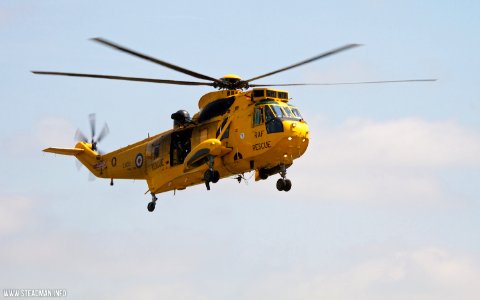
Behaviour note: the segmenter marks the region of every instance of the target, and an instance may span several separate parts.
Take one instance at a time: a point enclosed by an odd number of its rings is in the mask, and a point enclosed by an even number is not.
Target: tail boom
[[[105,169],[106,165],[99,154],[91,149],[91,145],[83,142],[78,142],[74,148],[62,148],[50,147],[43,150],[45,152],[63,155],[72,156],[76,158],[93,173],[96,177],[106,178],[106,177],[103,171]]]

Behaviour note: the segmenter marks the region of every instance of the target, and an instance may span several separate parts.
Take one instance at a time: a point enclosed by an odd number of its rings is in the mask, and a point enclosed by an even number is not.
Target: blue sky
[[[474,299],[480,292],[479,188],[480,174],[480,70],[479,3],[475,1],[288,1],[226,1],[176,2],[136,1],[126,5],[113,1],[5,1],[0,2],[0,126],[1,155],[0,198],[0,288],[66,288],[70,298],[141,299],[310,299],[314,298],[359,299]],[[360,43],[364,46],[261,81],[266,82],[330,82],[438,78],[436,83],[289,88],[290,95],[310,124],[312,140],[308,151],[288,170],[294,186],[288,194],[275,191],[275,177],[263,182],[240,183],[228,178],[214,185],[208,193],[202,185],[181,192],[161,194],[154,215],[147,212],[146,184],[141,181],[118,181],[111,188],[106,180],[89,181],[86,169],[77,172],[73,159],[41,153],[46,146],[74,146],[73,134],[78,127],[88,132],[88,113],[96,112],[99,123],[108,122],[111,133],[100,146],[107,152],[171,127],[170,113],[182,109],[195,113],[199,97],[211,89],[89,79],[34,76],[29,70],[50,70],[189,80],[183,75],[88,41],[93,37],[100,37],[216,78],[232,72],[248,79],[348,43]]]

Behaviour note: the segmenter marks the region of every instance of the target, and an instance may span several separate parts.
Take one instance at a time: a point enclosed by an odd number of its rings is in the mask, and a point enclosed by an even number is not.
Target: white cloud
[[[192,285],[182,284],[177,284],[157,282],[151,285],[144,284],[136,286],[126,290],[115,297],[115,298],[120,299],[153,299],[176,299],[180,300],[187,299],[195,299],[202,300],[211,299],[210,297],[202,296],[198,290],[194,289]]]
[[[62,118],[47,118],[39,121],[35,126],[34,132],[34,136],[38,144],[39,144],[43,147],[53,146],[62,147],[72,147],[74,143],[74,138],[75,128],[71,123],[66,120]]]
[[[384,122],[376,122],[369,120],[349,120],[339,127],[335,128],[319,128],[318,137],[314,135],[313,144],[310,149],[315,148],[319,155],[316,161],[319,167],[365,166],[396,167],[449,167],[480,166],[480,133],[470,132],[465,128],[454,122],[429,122],[421,119],[407,118]]]
[[[74,136],[75,130],[72,124],[66,120],[61,118],[45,118],[35,123],[32,128],[30,128],[28,132],[18,132],[13,136],[7,137],[4,143],[6,145],[5,149],[9,155],[19,156],[20,155],[31,156],[39,153],[44,148],[53,146],[58,147],[70,147],[74,146]]]
[[[47,229],[44,224],[38,223],[39,230],[28,233],[24,232],[11,239],[6,239],[0,250],[0,261],[2,265],[0,280],[4,286],[38,287],[38,286],[66,288],[72,297],[86,298],[93,293],[107,299],[129,299],[133,297],[144,299],[158,299],[158,297],[172,299],[203,299],[196,296],[198,286],[194,283],[199,264],[206,253],[201,249],[192,252],[190,247],[178,247],[175,234],[166,239],[156,240],[156,234],[152,235],[143,233],[127,234],[125,232],[112,234],[104,233],[87,233],[71,230],[66,232],[63,228],[58,229],[52,228]],[[49,221],[43,217],[42,222]]]
[[[294,181],[295,188],[311,193],[314,186],[318,198],[323,199],[365,203],[377,203],[420,205],[445,201],[451,195],[447,195],[445,184],[438,176],[438,172],[447,171],[453,168],[480,168],[480,134],[451,121],[441,122],[430,122],[414,117],[384,122],[377,122],[369,120],[349,120],[337,127],[320,126],[311,130],[313,136],[305,157],[295,162],[294,169],[297,177]]]
[[[442,249],[432,247],[408,251],[401,251],[366,260],[355,265],[344,271],[323,272],[311,274],[305,270],[299,270],[271,274],[262,282],[258,282],[250,292],[252,297],[247,298],[304,299],[367,299],[371,300],[382,299],[475,299],[480,293],[480,288],[477,283],[480,279],[479,261],[467,256],[453,255]]]
[[[17,196],[0,196],[0,237],[3,236],[15,234],[19,232],[25,228],[31,222],[33,215],[32,215],[30,207],[32,203],[28,198]]]

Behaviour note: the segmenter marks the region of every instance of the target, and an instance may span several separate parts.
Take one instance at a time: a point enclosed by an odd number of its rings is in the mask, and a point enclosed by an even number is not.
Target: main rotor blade
[[[300,66],[314,61],[323,58],[339,53],[346,50],[361,46],[360,44],[347,44],[347,45],[340,47],[318,55],[309,59],[300,62],[268,73],[266,74],[251,78],[251,79],[246,80],[246,82],[250,82],[255,80],[269,76]]]
[[[348,85],[371,84],[376,84],[393,83],[397,83],[420,82],[433,82],[438,80],[436,79],[408,79],[406,80],[398,80],[376,81],[372,81],[354,82],[350,82],[328,83],[298,83],[276,84],[251,84],[248,86],[253,87],[260,87],[281,86],[319,86],[324,85],[322,86],[337,85]]]
[[[200,85],[210,86],[214,86],[214,83],[204,82],[178,81],[176,80],[154,79],[148,78],[129,77],[109,75],[90,74],[78,73],[53,72],[47,71],[32,71],[32,73],[42,75],[48,75],[69,76],[78,77],[97,78],[118,80],[133,81],[168,84],[197,86]]]
[[[92,38],[92,40],[110,47],[114,48],[118,50],[138,57],[152,62],[163,66],[170,69],[195,77],[195,78],[207,80],[215,82],[221,82],[219,80],[206,75],[201,74],[181,67],[172,64],[138,52],[132,50],[119,45],[109,41],[102,38]]]

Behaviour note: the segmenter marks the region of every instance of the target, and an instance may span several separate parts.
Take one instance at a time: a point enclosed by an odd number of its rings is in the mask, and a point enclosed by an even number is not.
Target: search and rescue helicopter
[[[291,180],[286,177],[288,168],[292,165],[294,160],[303,155],[309,144],[309,128],[297,107],[291,104],[288,91],[271,88],[285,86],[382,83],[432,81],[436,79],[423,79],[334,83],[252,84],[252,82],[359,46],[358,44],[349,44],[323,53],[295,64],[243,81],[238,75],[230,74],[218,79],[189,70],[124,47],[102,38],[94,38],[93,41],[185,74],[206,81],[185,81],[77,73],[32,71],[35,74],[83,77],[194,86],[211,86],[219,90],[204,94],[198,101],[199,111],[191,117],[187,111],[180,110],[172,114],[173,128],[114,151],[103,154],[97,150],[97,145],[109,132],[108,126],[104,127],[96,137],[95,115],[90,115],[91,139],[87,139],[81,131],[77,130],[76,136],[77,144],[72,148],[47,148],[42,151],[58,154],[74,156],[97,177],[110,179],[111,186],[114,179],[146,179],[151,199],[147,207],[150,212],[154,211],[157,199],[156,194],[174,190],[182,190],[190,186],[204,183],[209,191],[211,183],[216,183],[222,178],[236,175],[240,182],[244,173],[255,171],[255,181],[262,180],[276,174],[280,175],[275,187],[280,191],[289,191],[292,186]]]

